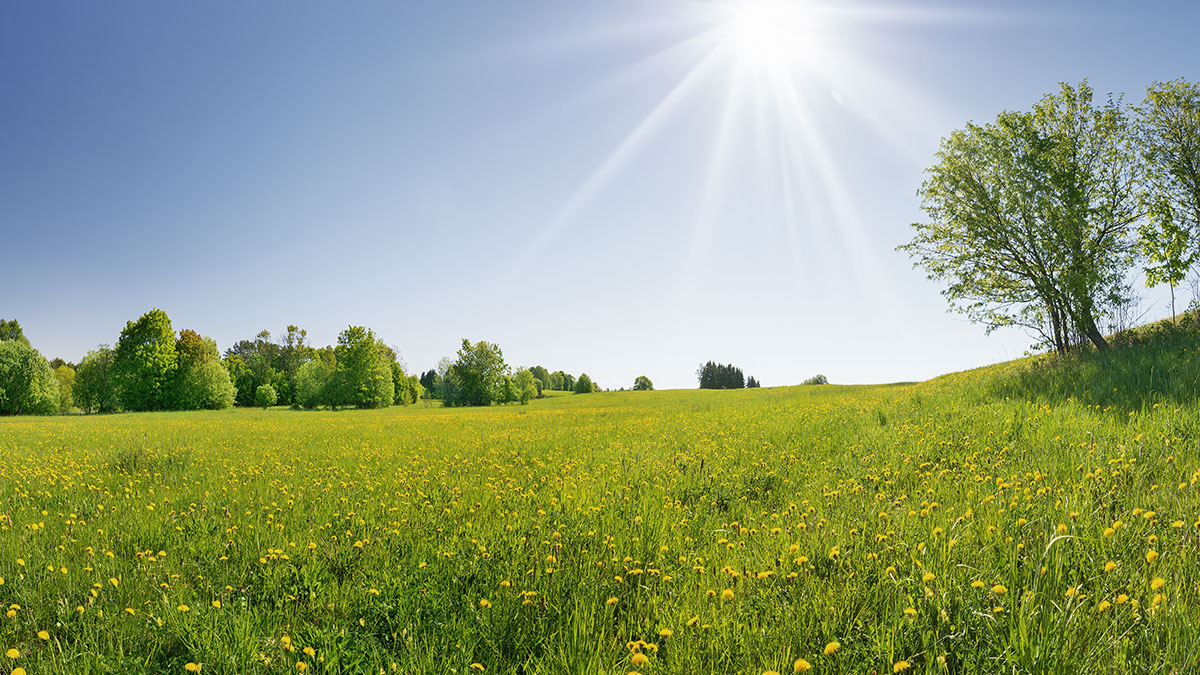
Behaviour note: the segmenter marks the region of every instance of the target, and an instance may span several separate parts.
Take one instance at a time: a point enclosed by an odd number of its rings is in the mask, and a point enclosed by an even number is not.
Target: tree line
[[[103,344],[75,364],[58,359],[49,361],[30,345],[17,321],[0,319],[0,414],[55,414],[77,408],[84,412],[221,409],[236,406],[288,405],[294,408],[341,407],[374,408],[415,403],[427,397],[441,399],[446,406],[475,406],[527,402],[548,390],[590,393],[601,390],[585,372],[577,376],[539,366],[513,369],[505,362],[499,345],[464,340],[454,359],[444,358],[435,370],[408,376],[396,350],[381,341],[369,327],[350,326],[339,333],[336,344],[318,348],[309,344],[306,331],[291,324],[278,342],[264,329],[253,338],[239,341],[221,354],[214,340],[188,328],[176,333],[167,314],[156,308],[125,325],[114,348]],[[647,377],[635,383],[652,389]]]
[[[1098,104],[1089,83],[1061,84],[1057,92],[1046,95],[1029,110],[1002,112],[993,122],[967,125],[944,139],[918,195],[930,222],[914,223],[914,240],[900,247],[933,279],[948,284],[943,292],[952,308],[991,330],[1005,326],[1025,327],[1044,346],[1062,354],[1083,343],[1107,351],[1106,330],[1136,302],[1131,279],[1141,271],[1148,286],[1169,285],[1174,317],[1175,289],[1200,258],[1200,86],[1182,79],[1148,86],[1143,103],[1129,106],[1118,95]]]
[[[697,369],[697,374],[700,389],[729,389],[756,388],[762,385],[753,377],[746,378],[741,369],[729,364],[719,364],[713,361],[708,361]]]

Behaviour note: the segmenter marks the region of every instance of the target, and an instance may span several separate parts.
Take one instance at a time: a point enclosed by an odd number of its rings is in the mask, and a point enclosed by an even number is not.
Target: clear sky
[[[399,349],[411,370],[428,369],[466,338],[499,342],[509,363],[588,373],[604,387],[628,386],[642,373],[661,387],[694,387],[696,365],[710,359],[737,364],[768,386],[795,383],[819,371],[838,383],[915,380],[1021,355],[1030,341],[1019,331],[991,335],[948,312],[940,291],[893,248],[910,238],[909,224],[921,217],[915,193],[942,137],[969,120],[987,121],[1004,109],[1027,108],[1061,82],[1089,78],[1097,93],[1122,92],[1136,102],[1151,80],[1200,79],[1199,11],[1195,2],[797,2],[622,0],[587,2],[39,2],[8,2],[0,11],[0,316],[18,319],[42,354],[76,360],[100,343],[115,343],[123,324],[155,306],[226,347],[265,328],[278,336],[289,322],[305,327],[315,345],[330,344],[347,324],[367,325]],[[1147,293],[1148,318],[1169,313],[1159,293]]]

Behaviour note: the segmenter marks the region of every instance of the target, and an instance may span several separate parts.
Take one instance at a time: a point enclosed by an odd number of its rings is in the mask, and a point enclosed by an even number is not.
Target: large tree
[[[8,320],[0,318],[0,341],[9,340],[14,340],[23,342],[29,344],[17,319]]]
[[[1133,254],[1132,224],[1140,217],[1137,195],[1138,165],[1130,126],[1119,100],[1096,106],[1088,83],[1061,85],[1059,92],[1045,96],[1030,111],[1004,112],[988,125],[969,124],[942,141],[937,164],[930,168],[919,194],[930,222],[913,224],[917,235],[902,247],[931,278],[949,284],[943,292],[954,309],[992,329],[1002,326],[1023,326],[1040,335],[1047,344],[1064,353],[1080,335],[1100,349],[1109,348],[1098,323],[1106,311],[1128,303],[1131,295],[1126,281]]]
[[[155,308],[135,321],[128,322],[119,339],[113,365],[113,373],[121,406],[128,410],[160,410],[172,407],[175,380],[178,364],[174,334],[169,317],[161,310]]]
[[[1145,258],[1145,272],[1148,285],[1168,284],[1171,288],[1172,310],[1174,315],[1174,291],[1200,257],[1200,86],[1182,79],[1163,83],[1157,82],[1148,87],[1145,101],[1138,111],[1139,140],[1145,162],[1145,170],[1141,196],[1147,217],[1139,227],[1141,251]]]
[[[60,394],[59,385],[46,359],[25,340],[18,338],[0,340],[0,414],[53,414],[60,409]]]
[[[499,345],[482,341],[473,344],[464,337],[456,359],[450,366],[446,378],[450,386],[445,387],[444,401],[447,406],[486,406],[502,399],[504,394],[504,381],[509,372],[509,367],[505,362]]]
[[[187,329],[180,331],[176,344],[178,366],[176,378],[174,407],[181,409],[223,409],[233,406],[236,390],[229,373],[220,360],[219,351],[214,340],[202,336],[194,330]]]
[[[390,406],[394,397],[394,385],[386,347],[378,341],[371,330],[360,326],[351,326],[339,333],[338,344],[335,350],[337,368],[336,372],[337,404],[365,408],[376,408]]]

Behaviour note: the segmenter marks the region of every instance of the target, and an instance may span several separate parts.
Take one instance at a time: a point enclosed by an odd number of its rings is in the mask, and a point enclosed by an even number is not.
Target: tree
[[[337,368],[336,372],[337,404],[350,405],[361,408],[379,408],[391,405],[395,393],[391,367],[384,346],[376,338],[372,330],[360,326],[350,326],[339,334],[337,346],[335,350]]]
[[[277,394],[273,387],[269,384],[265,384],[258,387],[255,393],[255,402],[256,406],[261,407],[265,409],[277,403]]]
[[[1131,299],[1126,277],[1132,255],[1131,225],[1139,216],[1136,186],[1138,168],[1125,113],[1117,102],[1094,106],[1092,89],[1085,82],[1076,87],[1063,83],[1058,93],[1045,96],[1028,112],[1005,112],[989,125],[969,124],[942,141],[937,164],[930,168],[919,195],[931,222],[914,224],[916,236],[902,247],[931,278],[949,283],[944,293],[952,308],[991,330],[1003,326],[1024,326],[1062,353],[1081,335],[1101,350],[1109,348],[1097,323],[1105,311],[1126,305]]]
[[[18,337],[0,340],[0,414],[8,415],[21,414],[53,414],[60,409],[60,397],[58,383],[46,359],[26,341]]]
[[[803,385],[823,385],[828,384],[828,379],[822,374],[818,374],[809,378],[802,382]]]
[[[0,341],[13,340],[29,344],[18,321],[14,319],[10,320],[0,319]]]
[[[73,392],[74,405],[85,411],[106,413],[118,410],[118,397],[112,371],[115,353],[108,345],[100,345],[97,350],[89,352],[80,363],[76,373]]]
[[[503,394],[504,378],[508,375],[509,367],[504,361],[502,351],[498,345],[482,341],[473,344],[464,338],[461,346],[457,353],[457,359],[450,365],[446,379],[451,386],[447,387],[444,396],[444,404],[452,406],[486,406],[500,400]]]
[[[53,375],[57,381],[59,390],[59,405],[58,412],[63,413],[69,412],[73,404],[73,388],[76,375],[76,371],[68,365],[64,364],[52,368]]]
[[[523,406],[539,394],[536,384],[536,379],[531,369],[522,369],[516,375],[514,379],[514,384],[516,388],[518,400]]]
[[[128,322],[119,339],[113,365],[113,373],[121,406],[128,410],[158,410],[171,408],[174,379],[178,368],[174,334],[169,317],[162,310],[154,309],[140,317],[136,322]]]
[[[221,362],[218,348],[214,340],[202,336],[194,330],[185,329],[180,332],[175,344],[177,357],[177,371],[173,407],[186,410],[205,409],[223,409],[233,406],[237,391],[229,372]]]
[[[701,366],[697,371],[700,389],[724,389],[743,388],[745,384],[743,372],[731,364],[720,364],[710,361]]]
[[[746,388],[757,388],[761,387],[760,382],[756,380],[753,376],[749,376],[746,381]]]
[[[1138,112],[1138,135],[1145,165],[1141,191],[1142,205],[1148,215],[1139,228],[1139,248],[1145,259],[1146,283],[1151,286],[1166,283],[1170,286],[1173,318],[1175,314],[1175,287],[1200,258],[1200,86],[1181,79],[1171,82],[1157,82],[1148,87],[1145,100]]]
[[[337,368],[336,358],[332,349],[326,349],[315,358],[302,365],[297,374],[296,403],[306,408],[312,409],[324,404],[329,404],[332,398],[330,390],[330,383]]]
[[[594,384],[591,379],[586,373],[582,373],[575,382],[573,390],[575,394],[585,394],[592,393],[598,389]]]
[[[652,381],[647,376],[641,375],[636,378],[633,387],[633,391],[651,391],[654,389]]]
[[[186,410],[206,409],[211,410],[225,409],[233,406],[236,391],[228,371],[216,358],[194,364],[181,372],[177,407]]]

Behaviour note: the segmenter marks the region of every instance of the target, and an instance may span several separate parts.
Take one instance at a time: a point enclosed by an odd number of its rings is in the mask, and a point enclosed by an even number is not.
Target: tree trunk
[[[1085,334],[1096,347],[1100,351],[1107,351],[1111,348],[1097,327],[1094,318],[1088,316]]]

